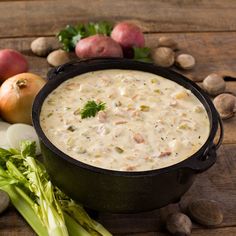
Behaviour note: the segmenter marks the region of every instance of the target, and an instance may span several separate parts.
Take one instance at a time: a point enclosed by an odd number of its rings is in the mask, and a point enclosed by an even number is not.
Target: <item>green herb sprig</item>
[[[95,117],[98,112],[105,109],[105,103],[101,102],[98,103],[98,105],[95,101],[91,100],[92,101],[88,101],[82,109],[80,113],[82,119],[90,117]]]
[[[78,41],[83,38],[97,34],[99,34],[109,36],[111,33],[113,27],[111,23],[104,21],[96,23],[90,22],[91,23],[82,24],[82,23],[75,26],[68,25],[58,33],[57,37],[62,44],[64,50],[67,51],[73,51]]]
[[[151,55],[151,49],[147,47],[140,48],[136,47],[133,47],[134,53],[134,58],[132,59],[145,62],[152,62]]]

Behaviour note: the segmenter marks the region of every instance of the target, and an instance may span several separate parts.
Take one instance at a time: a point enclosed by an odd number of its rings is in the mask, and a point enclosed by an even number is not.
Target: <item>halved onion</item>
[[[20,143],[25,140],[35,141],[36,143],[36,154],[38,155],[41,153],[38,136],[37,135],[33,126],[28,125],[19,123],[18,124],[14,124],[9,127],[6,132],[7,140],[11,148],[19,149],[20,147]]]
[[[10,126],[10,124],[5,122],[0,121],[0,148],[8,149],[9,147],[9,145],[6,135],[7,130]]]

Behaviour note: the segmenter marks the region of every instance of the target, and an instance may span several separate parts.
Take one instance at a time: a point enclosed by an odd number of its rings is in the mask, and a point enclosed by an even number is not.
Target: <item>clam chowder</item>
[[[73,158],[90,165],[106,169],[125,171],[140,171],[158,169],[178,163],[195,153],[206,141],[209,135],[210,124],[206,110],[202,104],[191,91],[172,81],[151,73],[132,70],[124,70],[112,69],[91,72],[79,75],[64,82],[48,95],[43,104],[40,117],[40,122],[43,130],[48,139],[60,150]],[[81,114],[88,101],[93,101],[97,104],[103,103],[104,107],[93,116],[82,118]]]

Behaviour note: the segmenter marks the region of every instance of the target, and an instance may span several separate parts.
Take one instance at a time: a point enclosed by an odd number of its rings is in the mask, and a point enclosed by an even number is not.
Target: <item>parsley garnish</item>
[[[59,32],[57,36],[59,40],[62,44],[65,51],[73,51],[76,45],[79,40],[93,35],[98,34],[109,36],[111,33],[113,26],[108,22],[103,21],[103,22],[94,23],[90,22],[91,23],[82,24],[82,23],[75,26],[67,25],[65,29],[63,29]]]
[[[105,103],[101,102],[98,103],[98,104],[94,101],[88,101],[83,108],[80,113],[81,114],[81,118],[84,119],[84,118],[93,117],[91,116],[95,117],[96,114],[100,111],[105,109]]]

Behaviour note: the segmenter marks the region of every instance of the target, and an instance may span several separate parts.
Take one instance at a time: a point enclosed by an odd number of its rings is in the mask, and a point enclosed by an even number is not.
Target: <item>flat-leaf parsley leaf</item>
[[[82,109],[80,113],[82,119],[90,117],[95,117],[98,112],[105,109],[105,103],[101,102],[98,103],[98,104],[94,101],[88,101]]]
[[[111,23],[104,21],[100,22],[95,23],[91,22],[83,24],[81,23],[77,25],[74,26],[68,25],[58,33],[57,38],[58,36],[59,42],[63,44],[63,49],[66,51],[73,51],[78,41],[82,39],[93,35],[98,34],[109,36],[110,36],[113,27]]]
[[[151,55],[150,50],[151,52],[151,49],[147,47],[140,48],[136,47],[133,47],[134,53],[134,60],[136,60],[146,62],[152,62]]]

